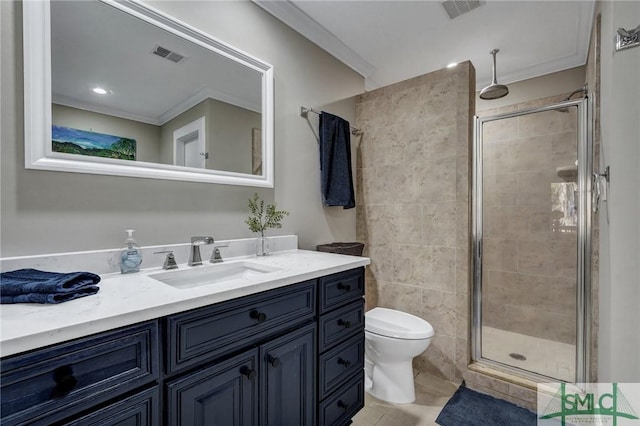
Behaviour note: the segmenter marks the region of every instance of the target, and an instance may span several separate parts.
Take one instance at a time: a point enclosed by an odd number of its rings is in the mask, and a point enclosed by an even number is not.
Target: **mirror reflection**
[[[251,68],[109,5],[94,1],[53,1],[51,5],[51,37],[52,139],[50,148],[52,156],[71,156],[88,161],[103,161],[106,157],[117,161],[142,162],[258,175],[262,175],[262,72]]]

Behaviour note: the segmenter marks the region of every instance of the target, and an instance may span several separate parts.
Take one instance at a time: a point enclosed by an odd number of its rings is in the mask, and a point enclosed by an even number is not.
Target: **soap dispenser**
[[[139,272],[142,261],[142,253],[140,248],[133,237],[134,230],[126,230],[128,237],[125,242],[125,248],[121,251],[120,260],[120,265],[121,273],[123,274]]]

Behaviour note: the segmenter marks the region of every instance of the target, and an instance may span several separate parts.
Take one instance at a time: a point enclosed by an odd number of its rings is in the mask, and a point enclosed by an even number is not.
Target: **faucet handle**
[[[162,269],[167,270],[178,269],[178,266],[174,255],[172,250],[164,250],[162,251],[154,252],[154,254],[165,254],[167,255],[163,264]]]
[[[223,259],[220,252],[219,248],[224,247],[228,247],[229,245],[228,244],[224,245],[220,244],[221,245],[215,245],[211,255],[210,262],[211,263],[219,263],[223,262]]]

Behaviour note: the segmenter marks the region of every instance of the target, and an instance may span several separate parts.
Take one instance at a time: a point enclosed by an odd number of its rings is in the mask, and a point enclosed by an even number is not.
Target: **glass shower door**
[[[579,174],[586,174],[587,161],[580,162],[580,156],[586,156],[586,132],[580,119],[585,114],[586,101],[574,101],[554,106],[487,117],[477,118],[476,130],[474,200],[474,247],[475,251],[474,286],[474,358],[526,373],[575,383],[584,364],[584,289],[585,285],[584,234],[587,186]]]

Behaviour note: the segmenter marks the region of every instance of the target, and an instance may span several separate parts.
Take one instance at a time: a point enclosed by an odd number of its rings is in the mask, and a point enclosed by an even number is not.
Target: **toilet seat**
[[[375,308],[365,313],[365,331],[384,336],[400,339],[413,340],[426,339],[434,336],[434,329],[428,322],[416,316],[400,311],[384,308]]]

